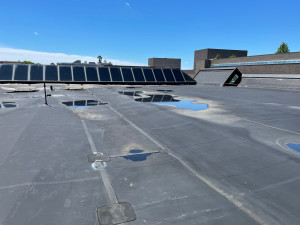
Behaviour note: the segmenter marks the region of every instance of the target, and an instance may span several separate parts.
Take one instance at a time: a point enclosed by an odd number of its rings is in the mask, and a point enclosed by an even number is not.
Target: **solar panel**
[[[123,68],[121,69],[122,71],[124,81],[129,81],[134,82],[133,74],[132,73],[131,68]]]
[[[45,80],[48,81],[46,80],[51,81],[58,81],[58,75],[57,66],[46,66],[45,73]]]
[[[43,81],[43,66],[41,65],[31,65],[30,68],[30,77],[29,79],[33,81]]]
[[[175,82],[175,79],[171,70],[172,69],[170,69],[166,68],[168,69],[163,69],[163,72],[167,81],[170,82]]]
[[[152,71],[152,69],[144,68],[143,71],[147,82],[156,82],[154,75]]]
[[[122,76],[121,73],[120,68],[117,68],[113,67],[115,68],[110,68],[111,75],[112,79],[112,81],[119,82],[123,82]]]
[[[19,80],[21,81],[28,80],[28,65],[16,65],[15,70],[14,76],[14,80]]]
[[[74,81],[85,81],[85,76],[84,67],[82,66],[73,66],[73,73]]]
[[[153,69],[154,74],[157,82],[165,82],[165,79],[163,73],[161,69]]]
[[[109,69],[104,67],[98,67],[99,74],[100,80],[101,81],[106,82],[110,82],[111,80]]]
[[[123,84],[194,84],[197,82],[179,69],[161,68],[129,67],[115,67],[117,66],[107,67],[90,66],[76,65],[72,66],[66,65],[60,65],[56,66],[50,65],[44,65],[4,64],[0,64],[0,83],[55,83],[59,82],[64,83],[98,83],[106,84],[110,83]]]
[[[145,82],[145,80],[142,69],[140,68],[134,68],[132,69],[135,79],[136,82]]]
[[[72,76],[71,67],[69,66],[61,66],[59,67],[60,81],[72,81]]]
[[[184,82],[185,80],[182,73],[180,69],[173,69],[172,71],[177,82],[178,81]]]
[[[12,80],[13,66],[14,65],[0,65],[0,80]]]
[[[95,67],[86,67],[86,71],[87,81],[98,81],[98,77],[97,68]]]

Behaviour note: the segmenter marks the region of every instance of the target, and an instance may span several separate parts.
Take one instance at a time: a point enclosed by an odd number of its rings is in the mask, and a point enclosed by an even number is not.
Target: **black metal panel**
[[[177,82],[179,81],[180,82],[184,82],[185,81],[180,69],[174,69],[172,70],[175,78]]]
[[[153,69],[154,74],[157,82],[166,82],[163,74],[161,69]]]
[[[98,81],[98,79],[97,68],[95,67],[86,67],[86,71],[87,81]]]
[[[111,75],[112,79],[112,81],[117,82],[123,82],[123,80],[121,74],[120,68],[114,67],[115,68],[110,68]]]
[[[12,80],[13,66],[14,65],[0,65],[0,80]]]
[[[132,68],[135,79],[136,82],[145,82],[145,79],[141,68],[133,68],[133,70]]]
[[[72,81],[72,76],[71,67],[69,66],[61,66],[59,67],[60,77],[60,81]]]
[[[166,81],[171,82],[175,82],[175,79],[172,73],[171,69],[167,68],[165,69],[163,69],[163,73],[164,73],[166,80]]]
[[[154,75],[152,71],[152,69],[144,68],[143,71],[147,82],[156,82]]]
[[[73,66],[73,73],[74,81],[85,81],[85,77],[84,68],[83,66]]]
[[[133,74],[132,73],[131,68],[121,68],[123,76],[124,81],[133,82],[134,82]]]
[[[31,65],[30,70],[30,81],[43,81],[43,66],[41,65]]]
[[[15,70],[14,80],[16,81],[20,81],[18,80],[23,81],[28,80],[28,65],[16,65]]]
[[[98,67],[99,74],[100,78],[100,82],[109,82],[111,81],[110,72],[109,74],[109,69],[105,67]]]
[[[45,80],[48,81],[58,81],[58,75],[57,66],[46,66],[45,73]]]

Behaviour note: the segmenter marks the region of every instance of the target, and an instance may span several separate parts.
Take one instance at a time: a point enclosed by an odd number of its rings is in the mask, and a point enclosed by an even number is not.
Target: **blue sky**
[[[87,0],[83,1],[75,0],[53,0],[49,1],[43,0],[14,1],[1,1],[0,10],[0,21],[2,21],[0,31],[0,62],[8,55],[9,49],[18,50],[32,50],[24,53],[22,57],[30,56],[33,51],[37,56],[40,52],[51,53],[61,53],[65,56],[74,55],[72,59],[81,56],[95,57],[100,55],[117,63],[147,64],[148,57],[162,57],[181,58],[183,68],[192,68],[194,50],[208,48],[219,48],[248,50],[249,55],[264,54],[270,54],[274,53],[282,41],[287,42],[291,51],[300,51],[300,0],[265,0],[237,1],[233,0],[223,1],[218,0],[212,1],[190,0],[181,1],[177,0]],[[54,62],[68,58],[56,58],[57,55],[50,54]],[[12,57],[19,60],[16,52]]]

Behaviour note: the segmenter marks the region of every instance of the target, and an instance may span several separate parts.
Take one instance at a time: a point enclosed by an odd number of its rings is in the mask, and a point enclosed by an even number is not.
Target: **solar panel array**
[[[74,65],[70,66],[62,65],[35,65],[13,64],[0,64],[0,83],[82,83],[117,84],[196,84],[196,81],[180,69],[160,68],[130,67],[106,67],[88,66]]]

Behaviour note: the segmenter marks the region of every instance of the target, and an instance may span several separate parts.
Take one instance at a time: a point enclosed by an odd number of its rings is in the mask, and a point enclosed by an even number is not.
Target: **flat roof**
[[[300,156],[297,147],[300,143],[300,110],[299,91],[253,89],[204,85],[186,86],[165,86],[73,85],[53,84],[53,91],[48,90],[48,106],[44,105],[43,85],[38,84],[28,85],[2,84],[0,90],[0,133],[1,137],[0,148],[0,224],[101,224],[106,219],[113,224],[127,220],[127,224],[162,224],[166,225],[183,224],[298,224],[300,217],[300,175]]]

